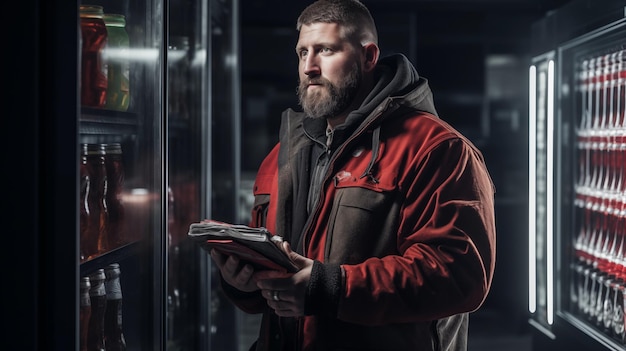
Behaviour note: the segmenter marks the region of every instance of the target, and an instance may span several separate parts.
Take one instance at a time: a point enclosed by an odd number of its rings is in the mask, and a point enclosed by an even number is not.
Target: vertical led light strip
[[[552,325],[554,317],[554,277],[553,273],[554,257],[553,252],[554,236],[554,232],[553,228],[554,220],[553,212],[554,208],[553,200],[554,194],[554,103],[554,61],[550,60],[548,64],[547,110],[547,148],[547,184],[546,188],[547,192],[546,211],[547,224],[546,237],[546,266],[547,288],[547,321],[549,325]]]
[[[537,79],[536,66],[532,65],[529,69],[529,104],[528,108],[529,114],[529,149],[528,147],[529,162],[528,166],[529,172],[529,190],[528,197],[529,201],[528,218],[528,287],[528,308],[531,314],[536,312],[536,296],[537,292],[536,279],[536,206],[536,149],[537,129],[536,122],[537,113],[536,109],[537,99],[537,92],[536,81]]]

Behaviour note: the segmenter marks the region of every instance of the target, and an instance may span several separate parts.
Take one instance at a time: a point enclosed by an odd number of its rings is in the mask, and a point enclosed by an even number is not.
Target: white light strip
[[[529,104],[528,108],[529,114],[529,145],[528,149],[529,161],[529,189],[528,198],[529,202],[528,219],[528,270],[529,274],[528,279],[528,308],[531,313],[535,313],[537,306],[536,293],[537,295],[536,278],[536,183],[536,134],[537,130],[536,121],[537,114],[536,107],[537,100],[536,91],[537,90],[536,83],[537,77],[536,66],[532,65],[529,69]]]
[[[554,115],[554,61],[550,60],[548,64],[547,111],[547,200],[546,208],[547,212],[546,251],[547,303],[547,321],[549,325],[552,325],[554,318],[554,271],[553,267],[554,263],[553,251],[554,237],[553,222],[554,224],[554,205],[553,201],[554,193]]]

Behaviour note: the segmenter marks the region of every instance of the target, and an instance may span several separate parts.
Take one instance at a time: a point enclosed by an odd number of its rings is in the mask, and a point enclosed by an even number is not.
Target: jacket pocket
[[[255,195],[254,205],[253,206],[251,216],[251,222],[250,226],[255,227],[266,227],[267,220],[267,216],[269,205],[269,201],[270,195]]]
[[[265,176],[259,175],[255,181],[253,189],[254,201],[251,214],[251,221],[250,226],[255,227],[267,227],[267,218],[270,201],[270,195],[273,178],[270,174]]]
[[[372,256],[380,257],[396,252],[395,237],[397,228],[399,208],[395,200],[397,191],[386,191],[374,190],[361,187],[345,187],[337,188],[329,220],[325,252],[325,256],[330,263],[347,264],[357,264]]]

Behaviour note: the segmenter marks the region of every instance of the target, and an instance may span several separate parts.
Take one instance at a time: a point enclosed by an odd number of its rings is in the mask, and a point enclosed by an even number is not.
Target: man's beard
[[[355,63],[345,80],[338,86],[334,85],[325,78],[319,77],[308,79],[301,81],[297,90],[300,104],[307,115],[314,118],[331,118],[336,116],[345,111],[354,100],[361,84],[362,74],[358,63]],[[316,84],[321,84],[321,89],[313,92],[309,92],[307,86],[312,82]]]

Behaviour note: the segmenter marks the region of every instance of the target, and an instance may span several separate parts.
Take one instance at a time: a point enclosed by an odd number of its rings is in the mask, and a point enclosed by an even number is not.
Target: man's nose
[[[308,76],[316,76],[320,74],[320,69],[318,61],[316,55],[308,55],[305,60],[304,64],[304,68],[303,72]]]

